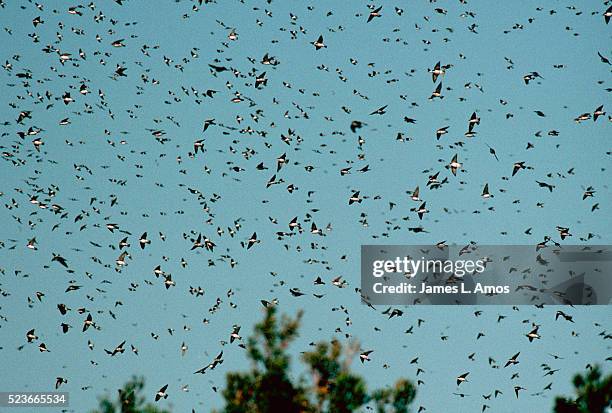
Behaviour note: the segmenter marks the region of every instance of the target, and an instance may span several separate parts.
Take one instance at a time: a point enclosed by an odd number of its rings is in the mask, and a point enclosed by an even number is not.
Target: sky
[[[485,402],[492,412],[551,411],[555,395],[572,393],[571,378],[591,363],[610,373],[610,344],[600,333],[609,334],[612,319],[609,306],[562,308],[575,322],[554,319],[559,307],[505,306],[407,306],[402,317],[387,319],[384,305],[371,309],[360,301],[360,247],[364,244],[431,244],[534,245],[548,236],[565,245],[610,244],[610,115],[578,122],[573,119],[602,105],[609,111],[610,67],[597,54],[612,59],[609,24],[604,23],[604,2],[563,2],[412,1],[378,2],[382,15],[367,23],[370,10],[365,2],[232,1],[202,4],[190,1],[137,1],[80,3],[4,1],[0,10],[1,113],[0,221],[0,391],[53,390],[57,376],[69,380],[60,389],[70,393],[70,411],[83,412],[96,408],[98,396],[115,393],[132,375],[144,375],[149,400],[167,383],[169,397],[158,404],[177,411],[220,409],[226,372],[250,368],[243,349],[227,342],[235,323],[245,338],[264,313],[260,300],[278,298],[281,313],[292,315],[305,310],[300,336],[290,349],[297,359],[312,341],[358,340],[362,349],[373,349],[371,362],[352,364],[372,388],[388,385],[403,376],[416,381],[416,368],[425,369],[413,407],[424,406],[427,412],[480,410]],[[429,211],[421,221],[410,209],[418,206],[409,196],[417,185]],[[128,235],[128,264],[116,272],[119,241]],[[203,375],[193,375],[223,349],[225,363]],[[190,248],[199,233],[216,243],[214,251]],[[295,216],[306,231],[277,239]],[[520,365],[492,369],[488,357],[501,364],[520,350]],[[473,111],[482,119],[473,138],[463,136]],[[169,289],[152,272],[158,264],[177,284]],[[449,181],[437,189],[426,188],[428,176],[436,172]],[[438,62],[452,66],[434,83],[429,71]],[[463,167],[454,177],[445,167],[456,153]],[[127,340],[125,353],[112,357],[103,352]],[[527,341],[532,322],[540,325],[541,340]],[[91,314],[98,328],[81,331],[86,314]],[[441,80],[444,99],[427,99]],[[571,228],[572,237],[560,240],[556,226]],[[471,381],[456,387],[455,377],[469,371]],[[267,84],[255,89],[255,75],[266,72]],[[255,231],[260,242],[248,249],[242,246]],[[363,202],[347,205],[349,196],[359,190]],[[349,283],[345,289],[330,284],[338,275]],[[479,195],[487,182],[494,197],[486,200]],[[145,230],[151,243],[139,249],[138,239]],[[68,269],[51,260],[54,253],[67,259]],[[327,47],[317,51],[312,44],[321,34]],[[515,161],[531,167],[511,176]],[[279,64],[263,65],[260,60],[267,52]],[[560,371],[545,378],[542,362]],[[26,332],[34,327],[38,340],[27,344]],[[193,155],[193,143],[203,139],[204,151]],[[288,163],[277,172],[277,158],[285,153]],[[308,295],[293,298],[288,289],[297,287]],[[446,126],[450,132],[436,141],[436,129]],[[189,295],[190,287],[203,287],[204,296]],[[60,302],[72,309],[63,317],[56,308]],[[496,399],[482,399],[497,388],[504,393]],[[353,134],[349,127],[355,119],[365,124]],[[313,221],[326,236],[308,233]],[[541,76],[525,84],[523,77],[533,71]],[[265,187],[274,174],[285,182]],[[61,64],[58,53],[71,53],[71,59]],[[595,196],[582,200],[587,187],[593,187]],[[554,185],[554,191],[539,187],[536,180]],[[117,65],[125,67],[127,76],[115,76]],[[513,385],[528,389],[516,399]],[[31,111],[31,117],[17,122],[21,111]],[[61,98],[67,91],[75,101],[65,104]],[[38,137],[43,143],[38,152],[31,142]],[[386,104],[385,115],[369,115]],[[214,73],[209,64],[231,69]],[[163,131],[162,142],[151,134],[158,129]],[[294,375],[303,373],[298,362],[293,365]],[[288,145],[280,137],[294,131]],[[62,334],[61,322],[74,327]],[[61,205],[62,211],[54,214],[51,204]],[[184,356],[180,350],[182,342],[190,348]],[[312,285],[318,275],[326,285]],[[203,131],[207,118],[216,123]],[[35,236],[36,250],[26,247]],[[420,225],[428,232],[408,231]],[[82,288],[65,292],[72,283]],[[37,350],[42,341],[50,351]],[[74,5],[81,15],[68,13]],[[89,93],[78,93],[84,83]],[[541,392],[552,381],[552,390]]]

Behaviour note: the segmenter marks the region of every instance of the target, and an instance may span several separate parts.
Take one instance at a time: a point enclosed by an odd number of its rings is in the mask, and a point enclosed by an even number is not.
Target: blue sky
[[[548,235],[560,242],[555,226],[569,227],[573,235],[564,244],[611,244],[609,115],[577,123],[573,119],[602,105],[609,111],[609,68],[596,53],[612,58],[603,2],[552,2],[541,7],[532,2],[382,2],[382,16],[366,24],[369,8],[362,2],[232,2],[204,5],[194,12],[194,2],[99,2],[93,11],[83,2],[82,16],[69,14],[65,2],[47,2],[41,11],[31,2],[6,1],[0,13],[3,28],[0,59],[13,65],[0,83],[2,134],[1,184],[0,279],[0,390],[52,390],[57,376],[67,377],[73,412],[95,408],[97,395],[112,394],[133,374],[145,375],[151,401],[157,389],[168,382],[169,398],[160,404],[178,411],[206,411],[223,403],[212,387],[223,388],[226,372],[249,368],[241,347],[221,344],[238,323],[245,338],[262,314],[260,299],[279,298],[282,313],[306,311],[300,337],[292,348],[296,355],[312,342],[350,334],[365,349],[374,349],[371,363],[353,365],[375,387],[389,384],[402,375],[415,380],[416,367],[425,369],[414,407],[423,406],[429,411],[480,411],[484,400],[492,412],[550,411],[555,395],[571,393],[571,376],[593,362],[610,372],[610,346],[599,334],[610,329],[610,307],[566,308],[576,323],[555,321],[556,308],[491,306],[483,307],[407,307],[403,317],[391,319],[363,305],[354,289],[359,287],[359,253],[361,244],[424,244],[428,243],[535,244]],[[280,240],[276,236],[296,215],[305,229],[310,228],[309,214],[319,228],[332,227],[323,238],[306,232]],[[131,233],[128,265],[119,273],[114,270],[122,233],[107,231],[107,222]],[[452,65],[442,77],[445,99],[427,100],[436,86],[428,72],[438,61]],[[183,237],[191,231],[208,236],[217,245],[214,251],[190,250],[192,243]],[[408,195],[418,184],[430,213],[420,222]],[[103,352],[125,340],[139,349],[139,357],[128,351],[112,358]],[[223,350],[225,363],[202,376],[192,374]],[[290,161],[277,174],[285,183],[265,188],[283,152]],[[66,218],[29,202],[38,189],[40,202],[62,205]],[[520,350],[520,365],[497,370],[488,365],[489,356],[501,364]],[[167,291],[152,270],[159,264],[177,284]],[[438,190],[425,189],[429,171],[450,181]],[[463,137],[473,111],[482,119],[474,138]],[[465,168],[455,177],[444,167],[456,153]],[[40,51],[49,43],[74,59],[61,65],[57,54]],[[529,343],[525,336],[532,323],[540,324],[542,339]],[[267,73],[268,85],[255,90],[252,70]],[[212,75],[208,64],[235,68],[242,78],[228,71]],[[67,258],[72,274],[50,259],[55,252]],[[261,241],[248,251],[240,246],[255,231]],[[204,139],[205,152],[190,158],[194,140]],[[88,312],[100,329],[80,332]],[[468,371],[472,380],[457,389],[454,377]],[[291,297],[290,287],[326,296]],[[533,167],[510,178],[514,161]],[[329,283],[340,274],[350,284],[341,290]],[[554,376],[543,378],[542,362],[560,370]],[[22,140],[16,133],[32,127],[43,131]],[[367,199],[349,206],[348,197],[357,190]],[[280,64],[266,67],[259,62],[266,52]],[[138,237],[147,230],[151,245],[139,249]],[[326,48],[317,51],[310,43],[323,34]],[[524,85],[523,75],[535,71],[543,77]],[[165,130],[166,144],[156,141],[150,130]],[[487,182],[495,198],[484,200],[479,195]],[[26,344],[25,333],[33,327],[40,339]],[[355,134],[348,129],[353,119],[367,124]],[[280,139],[289,128],[296,132],[288,146]],[[436,142],[435,130],[449,125],[449,133]],[[204,288],[204,297],[189,295],[189,286]],[[514,384],[529,389],[517,400],[513,393]],[[480,396],[502,389],[501,397],[486,401]],[[553,193],[536,185],[536,179],[555,185]],[[118,64],[127,68],[125,77],[112,78]],[[21,110],[31,111],[31,119],[15,123]],[[595,187],[595,197],[581,200],[587,186]],[[73,309],[64,317],[56,309],[61,302]],[[61,97],[67,90],[76,101],[64,106]],[[37,153],[30,141],[39,136],[44,144]],[[239,219],[240,228],[232,238],[227,231]],[[429,232],[415,234],[407,228],[421,225]],[[347,325],[339,306],[347,308],[352,325]],[[204,119],[214,119],[216,124],[202,132]],[[239,133],[247,126],[266,135]],[[62,321],[74,327],[65,335],[60,330]],[[322,287],[312,285],[318,275],[328,283]],[[552,391],[532,396],[552,381]],[[44,342],[51,353],[39,353],[38,342]],[[124,39],[125,48],[110,46],[116,39]],[[368,114],[386,104],[383,116]],[[339,169],[351,166],[351,175],[340,176]],[[33,28],[32,19],[40,15],[44,23]],[[217,91],[213,99],[201,95],[208,89]],[[83,288],[66,294],[70,282]],[[232,104],[236,92],[248,100]],[[209,311],[219,296],[221,303],[217,312]],[[96,24],[93,17],[102,11],[106,18]],[[15,77],[28,69],[33,79]],[[38,250],[25,246],[35,236]],[[285,189],[290,182],[298,188],[291,194]],[[499,161],[489,154],[489,146],[495,148]],[[396,141],[398,131],[411,140]],[[233,269],[223,254],[238,262]],[[78,93],[83,82],[91,93]],[[238,40],[227,39],[232,27]],[[414,335],[402,333],[414,324]],[[182,342],[190,347],[181,357]],[[404,116],[418,120],[406,125]],[[269,170],[256,170],[261,161]],[[408,364],[418,355],[418,366]],[[71,124],[58,125],[67,116]],[[459,399],[453,392],[470,394]]]

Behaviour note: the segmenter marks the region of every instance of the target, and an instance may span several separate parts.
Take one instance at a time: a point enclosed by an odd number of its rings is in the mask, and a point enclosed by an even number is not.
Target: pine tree
[[[344,346],[338,341],[316,344],[314,350],[303,354],[302,359],[308,367],[311,374],[311,381],[301,377],[296,380],[292,379],[290,373],[290,357],[288,353],[288,346],[297,336],[302,313],[298,313],[296,318],[281,317],[279,321],[274,305],[266,309],[264,320],[255,326],[254,334],[247,342],[247,353],[252,365],[248,372],[235,372],[227,374],[227,383],[223,395],[226,404],[222,413],[263,413],[276,412],[299,413],[321,413],[328,412],[347,413],[354,412],[370,403],[381,413],[407,413],[409,405],[415,399],[416,391],[414,386],[409,380],[401,379],[392,388],[369,391],[363,378],[351,372],[350,363],[359,350],[357,344]]]
[[[555,401],[555,408],[554,413],[604,413],[612,407],[612,374],[602,378],[601,371],[597,365],[583,375],[578,373],[574,378],[573,383],[575,388],[576,398],[570,399],[563,397],[557,397]]]

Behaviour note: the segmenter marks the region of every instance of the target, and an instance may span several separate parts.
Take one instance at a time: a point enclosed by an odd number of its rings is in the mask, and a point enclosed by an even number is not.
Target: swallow
[[[457,385],[458,387],[461,383],[469,381],[467,379],[467,377],[469,374],[469,372],[468,372],[461,375],[456,378]]]
[[[468,122],[468,131],[471,133],[475,125],[479,125],[480,123],[480,117],[475,113],[477,112],[473,112]]]
[[[362,364],[366,361],[370,361],[369,355],[373,352],[373,350],[369,350],[361,353],[360,353],[359,357]]]
[[[118,267],[121,267],[126,265],[126,259],[128,255],[127,251],[123,251],[116,260],[115,262]]]
[[[525,162],[523,161],[519,162],[515,162],[513,166],[512,176],[515,176],[518,171],[522,169],[526,169]]]
[[[203,124],[203,128],[202,132],[206,132],[206,131],[210,126],[215,125],[216,125],[215,120],[216,119],[206,119]],[[210,97],[214,97],[212,96],[215,92],[216,91],[209,90],[208,92],[207,90],[207,95]]]
[[[435,64],[433,69],[428,69],[428,72],[431,73],[433,83],[435,83],[440,75],[444,75],[445,73],[445,69],[441,66],[441,62],[439,61]]]
[[[63,384],[67,384],[68,382],[68,380],[62,377],[56,377],[55,389],[57,389]]]
[[[37,152],[40,152],[40,147],[45,144],[44,143],[41,138],[37,138],[33,140],[32,143],[34,147]]]
[[[489,188],[488,183],[484,186],[481,196],[486,199],[494,197],[493,196],[493,195],[489,193]]]
[[[124,237],[119,243],[118,246],[120,250],[124,249],[125,248],[129,248],[130,246],[129,242],[128,241],[128,237]]]
[[[562,240],[563,240],[567,237],[571,236],[573,235],[569,232],[569,228],[561,227],[562,226],[557,226],[556,228]]]
[[[289,290],[293,297],[299,297],[304,295],[306,294],[302,292],[298,289],[296,288],[292,288]]]
[[[315,48],[315,50],[321,50],[319,49],[324,48],[328,47],[324,44],[323,36],[321,34],[316,41],[311,42],[311,44],[313,44]]]
[[[119,48],[120,47],[126,47],[125,42],[124,44],[125,39],[120,39],[113,41],[111,44],[111,46]]]
[[[367,23],[371,22],[375,17],[381,17],[380,10],[381,12],[382,6],[381,6],[376,9],[371,11],[369,14],[367,21]]]
[[[356,202],[359,203],[363,202],[362,201],[362,199],[360,196],[360,191],[356,191],[350,196],[348,201],[348,205],[351,205]]]
[[[556,313],[555,318],[557,321],[560,316],[566,320],[574,324],[573,317],[567,314],[562,311],[558,310]]]
[[[28,343],[30,343],[33,341],[38,339],[38,337],[35,333],[35,329],[30,329],[26,334],[26,338]]]
[[[538,331],[539,327],[534,327],[530,332],[526,334],[526,336],[529,340],[531,342],[535,339],[540,339],[541,337],[538,333]]]
[[[456,176],[457,169],[461,168],[462,164],[458,162],[458,156],[459,155],[455,154],[452,159],[448,166],[449,166],[451,171],[454,176]]]
[[[29,249],[33,250],[37,250],[38,249],[36,243],[37,245],[36,237],[32,238],[33,239],[28,240],[26,247]]]
[[[416,212],[420,220],[421,219],[422,219],[424,215],[425,214],[429,212],[426,208],[426,202],[424,202],[417,208],[412,208],[411,211]]]
[[[363,128],[362,127],[366,124],[358,120],[353,120],[351,123],[350,128],[351,132],[356,133],[357,129]]]
[[[257,235],[256,232],[254,232],[249,239],[247,243],[247,250],[251,248],[254,245],[260,242],[262,242],[261,241],[257,239]]]
[[[263,73],[257,76],[256,79],[255,84],[255,88],[258,89],[262,85],[266,86],[267,85],[266,72],[263,72]]]
[[[583,113],[574,119],[574,120],[576,123],[580,123],[580,122],[588,120],[591,118],[591,114],[589,113]]]
[[[58,263],[66,268],[68,268],[67,260],[63,257],[59,255],[54,253],[52,258],[51,261],[54,262],[58,262]]]
[[[142,250],[143,249],[144,249],[146,245],[151,243],[152,242],[148,239],[147,238],[147,232],[144,232],[141,236],[139,240],[139,244]]]
[[[504,366],[504,368],[512,364],[515,365],[515,364],[519,364],[518,357],[520,353],[521,352],[518,352],[509,359]]]
[[[543,79],[539,74],[538,72],[532,72],[523,76],[523,79],[526,85],[530,83],[529,82],[536,79],[537,78],[541,78]]]
[[[549,184],[545,182],[541,182],[536,180],[536,182],[539,186],[539,187],[543,188],[547,188],[550,192],[553,192],[553,190],[555,187],[555,185]]]
[[[288,162],[286,155],[286,153],[283,153],[281,156],[276,159],[277,163],[277,172],[279,172],[283,166],[287,164]]]
[[[589,186],[583,193],[582,201],[583,200],[584,200],[588,197],[593,197],[596,191],[595,191],[593,187]]]
[[[239,325],[234,325],[233,328],[232,332],[230,335],[230,343],[232,343],[236,340],[242,340],[242,338],[239,334],[239,332],[241,328]]]
[[[369,115],[382,115],[386,113],[386,109],[388,105],[385,105],[381,107],[370,113]]]
[[[438,98],[443,99],[444,97],[442,94],[442,82],[440,82],[437,86],[434,91],[429,98],[429,100],[433,100],[434,98]]]
[[[604,56],[598,51],[597,53],[602,63],[604,63],[610,65],[612,64],[609,59]]]
[[[514,386],[514,389],[516,397],[517,399],[519,396],[519,391],[522,390],[526,390],[526,389],[520,386]]]
[[[93,319],[91,313],[88,313],[88,314],[83,324],[83,327],[82,332],[88,331],[86,330],[93,325],[94,325]]]
[[[106,349],[103,350],[112,357],[119,353],[121,353],[121,354],[125,351],[124,346],[126,342],[126,340],[125,340],[118,345],[117,345],[115,349],[111,351]]]
[[[167,383],[166,385],[165,385],[159,389],[155,395],[155,400],[156,402],[160,400],[161,398],[165,399],[169,396],[168,395],[166,392],[168,385]]]
[[[200,140],[195,140],[193,144],[194,154],[197,154],[199,149],[200,152],[204,152],[204,140],[202,139],[198,139]]]
[[[416,202],[421,201],[421,200],[419,197],[419,186],[417,186],[412,192],[412,193],[410,197],[412,200]]]
[[[604,105],[600,105],[600,106],[596,108],[593,114],[593,121],[596,122],[598,118],[598,117],[603,116],[607,113],[603,110]]]
[[[176,285],[174,281],[172,279],[171,274],[168,274],[164,275],[165,280],[164,281],[165,288],[168,289]]]
[[[448,130],[449,126],[445,126],[440,128],[436,131],[436,139],[439,140],[443,135],[448,133]]]

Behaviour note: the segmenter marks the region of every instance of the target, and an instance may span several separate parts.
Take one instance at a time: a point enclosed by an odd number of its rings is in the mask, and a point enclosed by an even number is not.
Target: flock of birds
[[[103,390],[93,379],[109,360],[146,353],[155,358],[162,341],[180,340],[176,354],[205,353],[181,382],[163,382],[163,372],[148,379],[156,389],[150,401],[178,400],[192,412],[206,409],[187,394],[202,383],[193,379],[217,369],[228,357],[244,361],[241,325],[232,319],[255,320],[244,308],[280,306],[283,313],[302,308],[335,314],[307,338],[312,343],[333,336],[365,342],[382,331],[397,341],[419,336],[438,341],[422,309],[362,307],[359,285],[359,245],[369,243],[438,244],[469,241],[456,229],[465,218],[494,231],[504,222],[498,238],[514,237],[540,247],[607,241],[610,227],[609,151],[598,149],[610,135],[609,78],[589,84],[601,92],[587,107],[542,97],[526,102],[498,91],[564,87],[563,72],[576,61],[545,64],[535,56],[492,61],[494,73],[466,70],[466,63],[486,51],[455,46],[481,40],[490,30],[510,40],[552,19],[564,27],[554,34],[570,44],[582,35],[570,26],[586,21],[602,42],[579,50],[586,71],[609,76],[612,63],[606,44],[612,11],[611,2],[527,7],[511,27],[495,26],[494,6],[470,1],[422,1],[417,10],[408,4],[308,4],[272,1],[222,3],[181,0],[163,3],[156,18],[143,14],[144,3],[133,0],[78,3],[0,0],[3,29],[1,167],[2,230],[0,234],[0,335],[14,339],[0,342],[2,361],[24,354],[34,367],[48,357],[93,371],[77,379],[61,372],[42,379],[44,384],[71,391],[74,404]],[[520,330],[520,350],[498,363],[493,342],[463,355],[461,344],[446,350],[465,360],[426,381],[429,368],[417,356],[399,366],[401,374],[412,373],[421,395],[430,385],[439,400],[417,399],[417,412],[446,411],[460,399],[473,411],[502,411],[519,399],[552,400],[552,381],[538,389],[523,383],[517,367],[526,352],[539,359],[544,379],[562,370],[566,383],[574,372],[562,366],[577,353],[559,355],[542,326],[579,339],[578,324],[592,330],[587,351],[609,364],[610,316],[594,321],[586,311],[570,308],[551,313],[542,307],[528,316],[524,306],[505,309],[472,309],[477,342],[487,336],[478,318],[490,313],[492,323]],[[132,322],[128,337],[119,339],[112,326],[126,324],[133,305],[146,304],[153,322],[163,319],[153,333]],[[489,359],[484,365],[512,382],[506,390],[458,366]],[[169,319],[162,314],[174,301],[206,303],[208,314],[196,325],[188,303]],[[393,368],[382,350],[360,349],[361,368]],[[198,329],[221,339],[204,350],[190,333]],[[521,125],[533,126],[530,138],[498,138]],[[436,389],[449,372],[457,386],[446,398]],[[223,389],[223,374],[208,382],[209,393]],[[284,267],[287,256],[307,275],[293,274]],[[73,359],[75,348],[87,348],[89,361]],[[532,346],[549,339],[549,351],[535,354]],[[396,51],[421,56],[412,60],[396,61]],[[577,156],[570,141],[578,139],[587,157]],[[579,200],[579,210],[553,200]],[[231,329],[216,328],[220,320],[230,320]],[[365,319],[373,313],[376,326],[370,330]],[[450,342],[454,326],[438,338]],[[384,326],[402,320],[402,331]],[[398,176],[403,187],[389,191]],[[11,372],[0,380],[4,388],[10,381]],[[523,218],[533,209],[541,218]],[[526,366],[525,375],[536,371],[536,366]],[[394,162],[409,155],[412,162]],[[78,412],[94,406],[73,406]],[[268,296],[253,296],[261,288]]]

